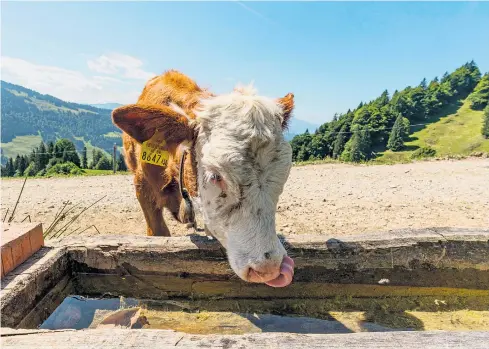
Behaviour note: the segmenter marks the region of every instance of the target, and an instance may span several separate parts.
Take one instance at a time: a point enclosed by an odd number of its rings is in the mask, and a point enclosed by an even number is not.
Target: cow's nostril
[[[268,252],[267,251],[264,255],[266,259],[270,259],[271,258],[271,254]]]

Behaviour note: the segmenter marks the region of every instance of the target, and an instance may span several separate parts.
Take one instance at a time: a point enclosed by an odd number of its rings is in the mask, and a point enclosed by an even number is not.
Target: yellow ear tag
[[[159,166],[166,167],[168,162],[169,157],[169,153],[165,150],[166,146],[166,142],[163,140],[157,140],[157,131],[154,136],[150,139],[142,143],[141,153],[140,160],[147,163]]]

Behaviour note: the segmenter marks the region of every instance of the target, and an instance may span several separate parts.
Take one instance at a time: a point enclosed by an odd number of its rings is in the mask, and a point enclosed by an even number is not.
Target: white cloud
[[[118,53],[109,53],[87,61],[89,69],[99,73],[111,75],[121,75],[126,78],[131,79],[136,79],[147,80],[155,76],[157,74],[145,71],[140,67],[144,66],[142,61],[134,57]]]
[[[127,80],[127,72],[122,76],[117,76],[113,77],[96,75],[92,76],[86,75],[81,72],[53,66],[41,65],[21,59],[4,56],[2,56],[0,61],[1,65],[1,79],[12,83],[21,85],[44,94],[49,94],[64,100],[81,103],[104,103],[108,102],[131,103],[135,103],[146,81],[141,80],[136,82]],[[130,74],[140,74],[137,70],[131,70]]]

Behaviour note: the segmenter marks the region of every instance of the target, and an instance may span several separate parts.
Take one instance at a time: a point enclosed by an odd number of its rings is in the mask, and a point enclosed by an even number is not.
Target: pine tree
[[[117,167],[118,171],[127,171],[127,167],[125,162],[124,157],[122,153],[120,153],[119,156],[117,164]]]
[[[103,155],[102,156],[101,158],[100,158],[95,166],[95,169],[100,170],[111,170],[112,168],[112,163],[107,156]]]
[[[33,149],[30,156],[30,161],[32,164],[32,168],[31,172],[35,172],[35,173],[39,172],[42,168],[41,163],[41,158],[39,152],[39,148],[37,147]]]
[[[43,143],[45,142],[41,142],[40,146],[38,147],[39,153],[39,164],[40,168],[37,170],[40,170],[45,169],[45,168],[49,161],[50,157],[50,155],[49,155],[45,144]]]
[[[28,165],[27,163],[28,159],[27,156],[22,156],[19,161],[19,165],[17,169],[19,171],[20,175],[23,175],[25,170],[26,169]]]
[[[7,157],[7,160],[5,164],[1,169],[2,169],[1,176],[4,177],[8,177],[11,170],[10,169],[9,160]]]
[[[82,162],[81,167],[85,169],[87,168],[87,149],[84,145],[82,153]]]
[[[54,144],[53,149],[52,156],[53,158],[57,158],[61,157],[62,153],[59,148],[57,144]]]
[[[79,156],[73,143],[73,142],[67,139],[60,139],[56,142],[55,146],[55,150],[56,148],[58,153],[57,157],[61,157],[63,162],[71,162],[75,164],[78,168],[81,164],[81,162]]]
[[[482,135],[486,138],[489,139],[489,105],[487,105],[484,110],[483,119]]]
[[[15,170],[13,158],[10,157],[8,161],[8,165],[6,173],[7,176],[10,177],[14,176],[15,172]]]
[[[420,84],[419,86],[424,89],[428,88],[427,87],[427,82],[426,78],[423,78],[423,79]]]
[[[96,166],[99,161],[104,155],[100,150],[93,148],[92,153],[92,160],[90,168],[95,169],[96,169]]]
[[[310,155],[309,155],[307,150],[304,144],[303,144],[300,149],[297,155],[297,156],[296,160],[300,162],[309,160]]]
[[[65,163],[69,161],[68,156],[68,154],[67,149],[64,149],[62,155],[61,160],[62,158],[62,163]]]
[[[333,152],[332,156],[336,159],[339,158],[343,151],[347,140],[347,136],[345,133],[347,128],[345,124],[340,130],[340,132],[338,133],[333,145]]]
[[[443,76],[442,75],[441,83],[443,83],[449,80],[450,78],[450,76],[448,72],[445,72]]]
[[[380,108],[388,104],[390,99],[389,100],[389,95],[388,90],[384,90],[380,97],[376,99],[375,104],[376,102],[377,107]]]
[[[19,170],[21,158],[20,155],[17,155],[14,161],[14,167],[15,171]]]
[[[47,148],[47,152],[49,153],[50,158],[55,157],[57,156],[54,153],[54,145],[53,141],[49,141],[48,144]]]
[[[361,150],[361,139],[360,131],[356,130],[353,134],[351,142],[350,153],[350,159],[348,160],[355,162],[360,162],[363,158]]]
[[[366,128],[362,129],[362,132],[360,132],[361,151],[364,160],[367,160],[371,158],[371,145],[372,143],[370,130],[369,130],[367,126]]]
[[[404,131],[403,118],[401,114],[399,114],[395,122],[392,130],[389,137],[387,145],[387,148],[393,151],[398,151],[402,149],[404,145]]]
[[[348,158],[346,160],[355,162],[359,162],[370,159],[371,142],[371,138],[370,131],[366,128],[361,128],[357,125],[353,131],[353,135],[350,141],[349,152]]]

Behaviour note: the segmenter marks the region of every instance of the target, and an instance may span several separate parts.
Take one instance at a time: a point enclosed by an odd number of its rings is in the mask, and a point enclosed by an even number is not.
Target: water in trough
[[[308,316],[249,312],[201,310],[202,302],[198,306],[190,300],[141,300],[123,297],[103,298],[88,298],[73,295],[67,297],[38,328],[45,329],[76,329],[112,327],[151,329],[166,329],[195,334],[239,334],[263,332],[318,333],[322,334],[333,333],[370,332],[378,331],[449,330],[489,330],[489,311],[460,310],[452,311],[381,311],[331,311],[321,316]]]

